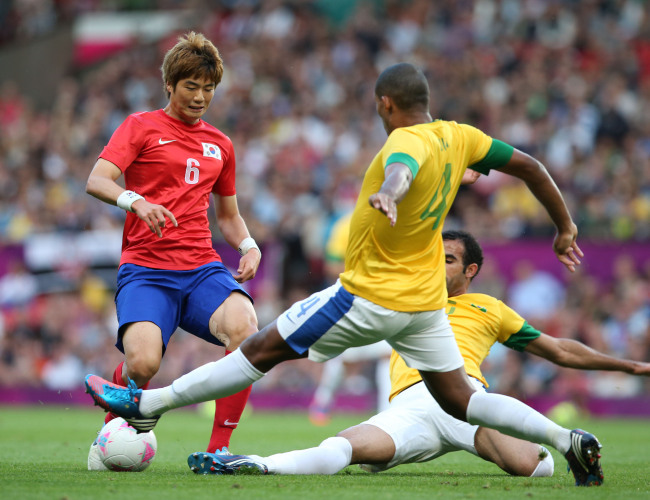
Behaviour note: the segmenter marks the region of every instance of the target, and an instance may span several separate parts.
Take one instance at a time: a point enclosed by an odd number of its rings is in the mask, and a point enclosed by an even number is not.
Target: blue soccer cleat
[[[93,398],[96,404],[109,411],[123,418],[134,428],[139,432],[147,432],[153,429],[160,417],[158,416],[146,417],[139,412],[139,405],[142,394],[142,389],[139,389],[133,380],[129,379],[129,383],[128,387],[123,387],[95,375],[87,375],[85,379],[86,390]]]
[[[201,452],[196,452],[188,456],[188,465],[193,472],[197,474],[210,475],[263,475],[268,474],[268,468],[263,464],[256,461],[251,457],[244,455],[233,455],[228,451],[225,453],[219,452],[215,453]]]
[[[579,429],[575,429],[571,431],[571,446],[569,451],[564,455],[568,462],[568,469],[573,473],[576,486],[598,486],[602,484],[604,480],[604,476],[600,462],[601,455],[600,450],[602,446],[594,435]]]

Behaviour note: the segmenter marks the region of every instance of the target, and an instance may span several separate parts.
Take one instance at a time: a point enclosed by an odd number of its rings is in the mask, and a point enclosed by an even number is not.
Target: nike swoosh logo
[[[173,142],[177,141],[176,140],[172,140],[164,141],[161,137],[159,140],[159,144],[163,145],[166,144]]]
[[[228,420],[230,419],[226,419],[224,423],[225,426],[237,426],[238,424],[238,422],[232,422]]]

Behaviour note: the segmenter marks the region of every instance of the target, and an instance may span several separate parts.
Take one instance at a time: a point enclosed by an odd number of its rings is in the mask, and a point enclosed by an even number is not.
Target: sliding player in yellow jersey
[[[430,461],[453,451],[466,451],[492,462],[510,474],[520,476],[548,477],[554,474],[553,458],[543,446],[504,435],[492,429],[470,425],[446,414],[429,394],[418,371],[407,367],[402,358],[394,351],[391,360],[391,401],[390,408],[357,425],[337,434],[351,443],[353,453],[345,463],[332,459],[332,452],[327,439],[319,447],[276,454],[268,457],[248,456],[248,461],[260,464],[271,474],[333,474],[351,464],[360,464],[365,471],[378,472],[403,464]],[[447,310],[452,328],[465,362],[465,368],[472,384],[484,392],[486,383],[479,367],[496,341],[517,350],[534,354],[562,366],[581,369],[619,371],[637,375],[650,375],[650,364],[614,358],[600,353],[577,341],[552,337],[538,331],[500,300],[485,294],[468,293],[470,282],[479,272],[483,259],[481,247],[470,234],[460,231],[447,231],[443,233],[446,262],[446,278],[449,295]]]
[[[308,356],[312,361],[323,362],[353,347],[385,340],[402,356],[411,368],[418,369],[430,393],[447,413],[461,420],[555,447],[566,457],[579,485],[600,485],[603,479],[599,451],[601,446],[595,436],[579,429],[567,431],[512,397],[478,391],[467,380],[464,364],[445,312],[447,300],[441,231],[448,211],[468,166],[485,173],[493,168],[523,180],[544,207],[558,230],[552,246],[559,260],[572,272],[580,262],[581,252],[576,242],[577,230],[561,194],[543,164],[528,155],[494,139],[474,127],[445,121],[433,121],[429,111],[429,85],[423,72],[411,64],[401,62],[383,70],[375,84],[375,105],[389,138],[366,171],[352,219],[345,269],[337,283],[295,304],[224,359],[199,367],[160,389],[142,391],[134,385],[127,390],[93,374],[86,376],[86,388],[98,405],[121,416],[141,432],[152,429],[160,415],[172,409],[232,394],[260,379],[279,362]],[[214,454],[191,454],[188,461],[196,473],[218,473],[243,464],[236,458],[225,459]],[[334,437],[330,444],[343,458],[353,453],[348,440]]]

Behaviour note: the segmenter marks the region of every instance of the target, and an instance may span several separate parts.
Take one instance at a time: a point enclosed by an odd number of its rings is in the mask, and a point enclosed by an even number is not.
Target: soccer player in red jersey
[[[165,54],[162,69],[163,84],[170,103],[163,109],[130,115],[118,128],[100,155],[88,179],[86,191],[103,201],[127,210],[117,282],[116,302],[119,328],[116,346],[126,355],[113,374],[113,383],[126,385],[127,375],[140,387],[145,387],[157,372],[171,336],[179,327],[211,343],[226,346],[226,354],[259,329],[251,298],[239,285],[255,276],[261,259],[261,253],[238,210],[235,185],[235,156],[231,140],[224,133],[200,119],[207,111],[223,73],[223,64],[217,48],[201,34],[190,32]],[[217,401],[214,424],[208,452],[227,447],[250,393],[249,388]],[[211,192],[215,199],[217,225],[226,241],[241,254],[237,275],[230,274],[213,248],[207,212]],[[87,467],[92,470],[104,469],[97,455],[98,447],[92,443]],[[124,175],[125,190],[115,181]],[[115,417],[109,413],[106,422]]]

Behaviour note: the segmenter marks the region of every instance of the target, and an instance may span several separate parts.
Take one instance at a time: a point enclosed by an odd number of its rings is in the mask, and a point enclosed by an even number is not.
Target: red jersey
[[[201,120],[192,125],[170,117],[162,110],[132,114],[116,130],[99,157],[116,165],[124,174],[126,188],[143,196],[151,203],[163,205],[173,213],[178,223],[178,228],[168,222],[162,232],[162,238],[151,232],[147,225],[133,213],[127,212],[123,233],[121,264],[130,263],[152,268],[172,270],[189,270],[222,259],[213,248],[207,213],[210,193],[222,196],[235,196],[235,156],[231,140],[219,130]]]

